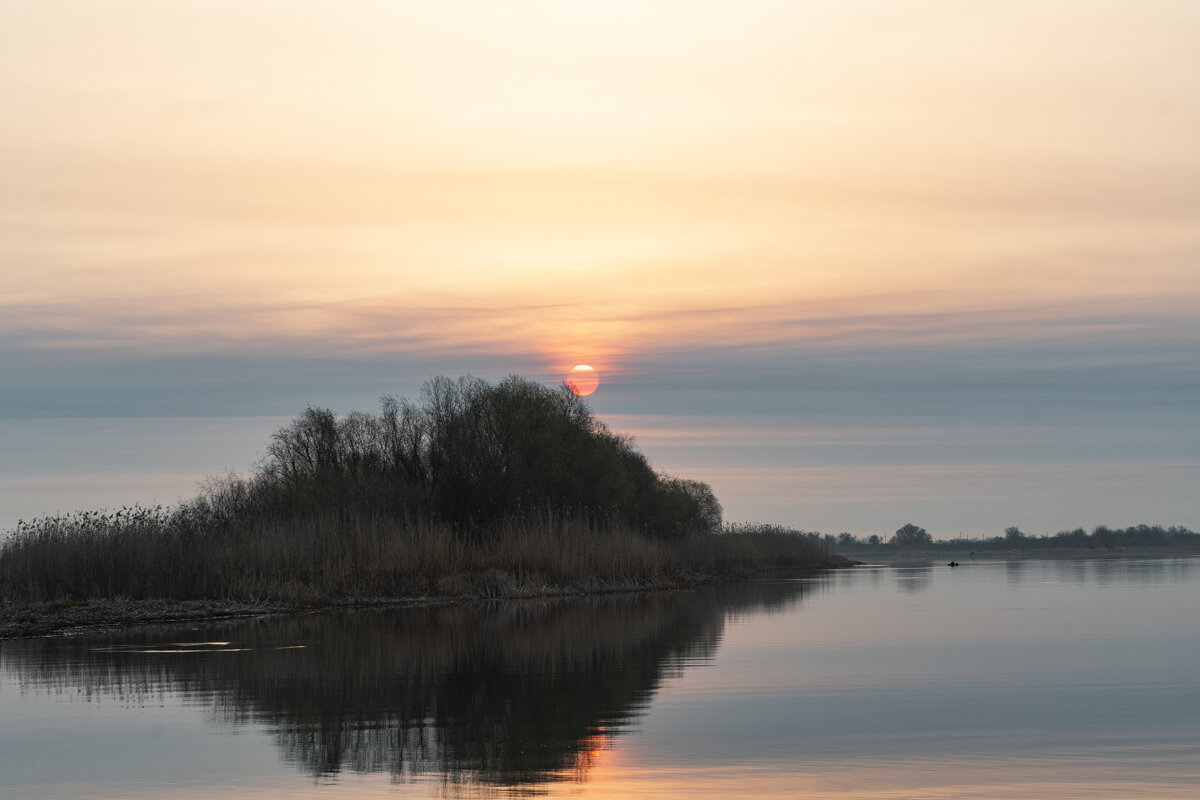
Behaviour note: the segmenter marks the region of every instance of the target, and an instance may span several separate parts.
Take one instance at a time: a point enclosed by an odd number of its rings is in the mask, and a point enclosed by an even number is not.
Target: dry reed
[[[251,517],[232,524],[199,522],[189,510],[133,507],[113,512],[82,512],[21,523],[0,547],[0,596],[6,600],[39,602],[79,599],[215,599],[312,603],[359,599],[449,596],[508,597],[660,587],[741,577],[779,569],[806,570],[832,564],[837,558],[801,534],[764,526],[742,526],[724,533],[700,533],[668,540],[646,536],[630,528],[547,511],[497,524],[485,536],[469,535],[424,519],[402,521],[383,516],[343,511],[299,517]]]

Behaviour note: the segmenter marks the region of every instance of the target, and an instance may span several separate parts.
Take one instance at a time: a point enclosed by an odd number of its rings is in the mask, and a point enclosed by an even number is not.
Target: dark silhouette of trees
[[[255,472],[209,480],[200,495],[175,507],[54,515],[20,523],[11,536],[0,537],[0,601],[100,598],[211,598],[322,603],[331,599],[430,596],[502,597],[558,590],[580,591],[675,585],[700,579],[751,575],[767,570],[800,570],[843,563],[809,536],[768,526],[723,527],[719,502],[705,483],[656,473],[628,438],[611,433],[566,386],[554,389],[513,375],[495,386],[474,378],[433,378],[416,402],[384,396],[379,413],[338,414],[313,406],[274,433]]]
[[[384,396],[379,414],[353,413],[339,419],[331,410],[312,407],[273,435],[254,488],[259,500],[278,512],[341,508],[398,516],[428,516],[477,535],[486,535],[490,525],[548,510],[630,525],[653,535],[671,537],[694,532],[718,532],[721,527],[721,505],[703,482],[657,474],[627,438],[614,434],[591,414],[585,400],[562,386],[556,389],[513,375],[494,385],[476,378],[435,378],[426,383],[418,403]]]

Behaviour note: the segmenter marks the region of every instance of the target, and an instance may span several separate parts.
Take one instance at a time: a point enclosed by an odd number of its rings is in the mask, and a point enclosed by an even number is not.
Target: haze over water
[[[47,640],[5,641],[0,649],[0,790],[34,800],[62,797],[331,796],[404,797],[544,795],[574,797],[980,798],[1191,798],[1200,779],[1200,731],[1194,722],[1200,657],[1200,558],[991,562],[847,570],[799,581],[766,581],[694,591],[571,600],[357,611]]]
[[[1189,432],[1156,428],[1160,420],[1116,430],[1101,424],[1018,427],[943,423],[867,426],[847,421],[809,426],[787,416],[598,414],[614,431],[631,434],[656,469],[710,483],[724,507],[726,520],[775,522],[829,534],[848,530],[863,538],[875,533],[886,541],[904,522],[917,522],[937,538],[999,535],[1012,524],[1033,535],[1100,525],[1127,526],[1142,523],[1199,527],[1191,492],[1200,481],[1198,426]],[[82,509],[112,508],[132,504],[172,504],[195,496],[208,477],[249,470],[263,452],[271,433],[291,416],[0,420],[0,530],[14,527],[18,520]],[[365,397],[343,408],[376,409],[375,399]],[[1070,461],[1037,455],[1066,448]],[[1133,454],[1153,452],[1155,456],[1132,462]],[[600,409],[608,402],[602,398],[591,404]]]

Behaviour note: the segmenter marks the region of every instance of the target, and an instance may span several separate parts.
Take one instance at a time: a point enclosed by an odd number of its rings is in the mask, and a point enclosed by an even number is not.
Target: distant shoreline
[[[883,548],[850,548],[836,551],[838,555],[867,563],[906,564],[930,562],[937,563],[953,560],[963,563],[974,561],[1096,559],[1149,558],[1163,558],[1187,556],[1200,556],[1200,547],[1123,547],[1110,549],[1096,548],[1016,548],[1009,549],[985,548],[974,550],[964,546],[943,545],[932,548],[898,549],[887,550]]]

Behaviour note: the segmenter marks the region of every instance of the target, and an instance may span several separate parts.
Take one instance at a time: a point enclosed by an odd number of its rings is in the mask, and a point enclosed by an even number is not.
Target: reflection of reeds
[[[69,598],[213,598],[315,602],[347,598],[447,596],[504,597],[677,585],[698,580],[732,578],[774,569],[810,569],[828,562],[830,556],[803,536],[771,529],[744,529],[728,534],[699,534],[667,541],[643,535],[623,525],[599,525],[577,517],[545,513],[498,525],[487,538],[463,537],[448,527],[424,520],[404,521],[349,511],[291,518],[251,517],[231,526],[199,522],[184,509],[136,508],[110,513],[85,512],[22,523],[0,550],[0,596],[10,600],[42,601]]]
[[[555,599],[364,610],[210,624],[185,632],[146,628],[102,637],[29,640],[5,646],[2,663],[28,691],[79,692],[91,697],[116,696],[129,703],[160,702],[163,693],[177,693],[206,706],[222,721],[256,721],[271,730],[285,758],[316,777],[344,770],[391,773],[397,780],[420,774],[509,786],[536,782],[582,770],[604,738],[620,735],[647,705],[663,678],[716,652],[728,613],[796,602],[811,584],[794,581],[715,588],[692,592],[634,593],[583,599]],[[165,653],[163,642],[179,642],[182,635],[190,641],[231,642],[231,649]]]

